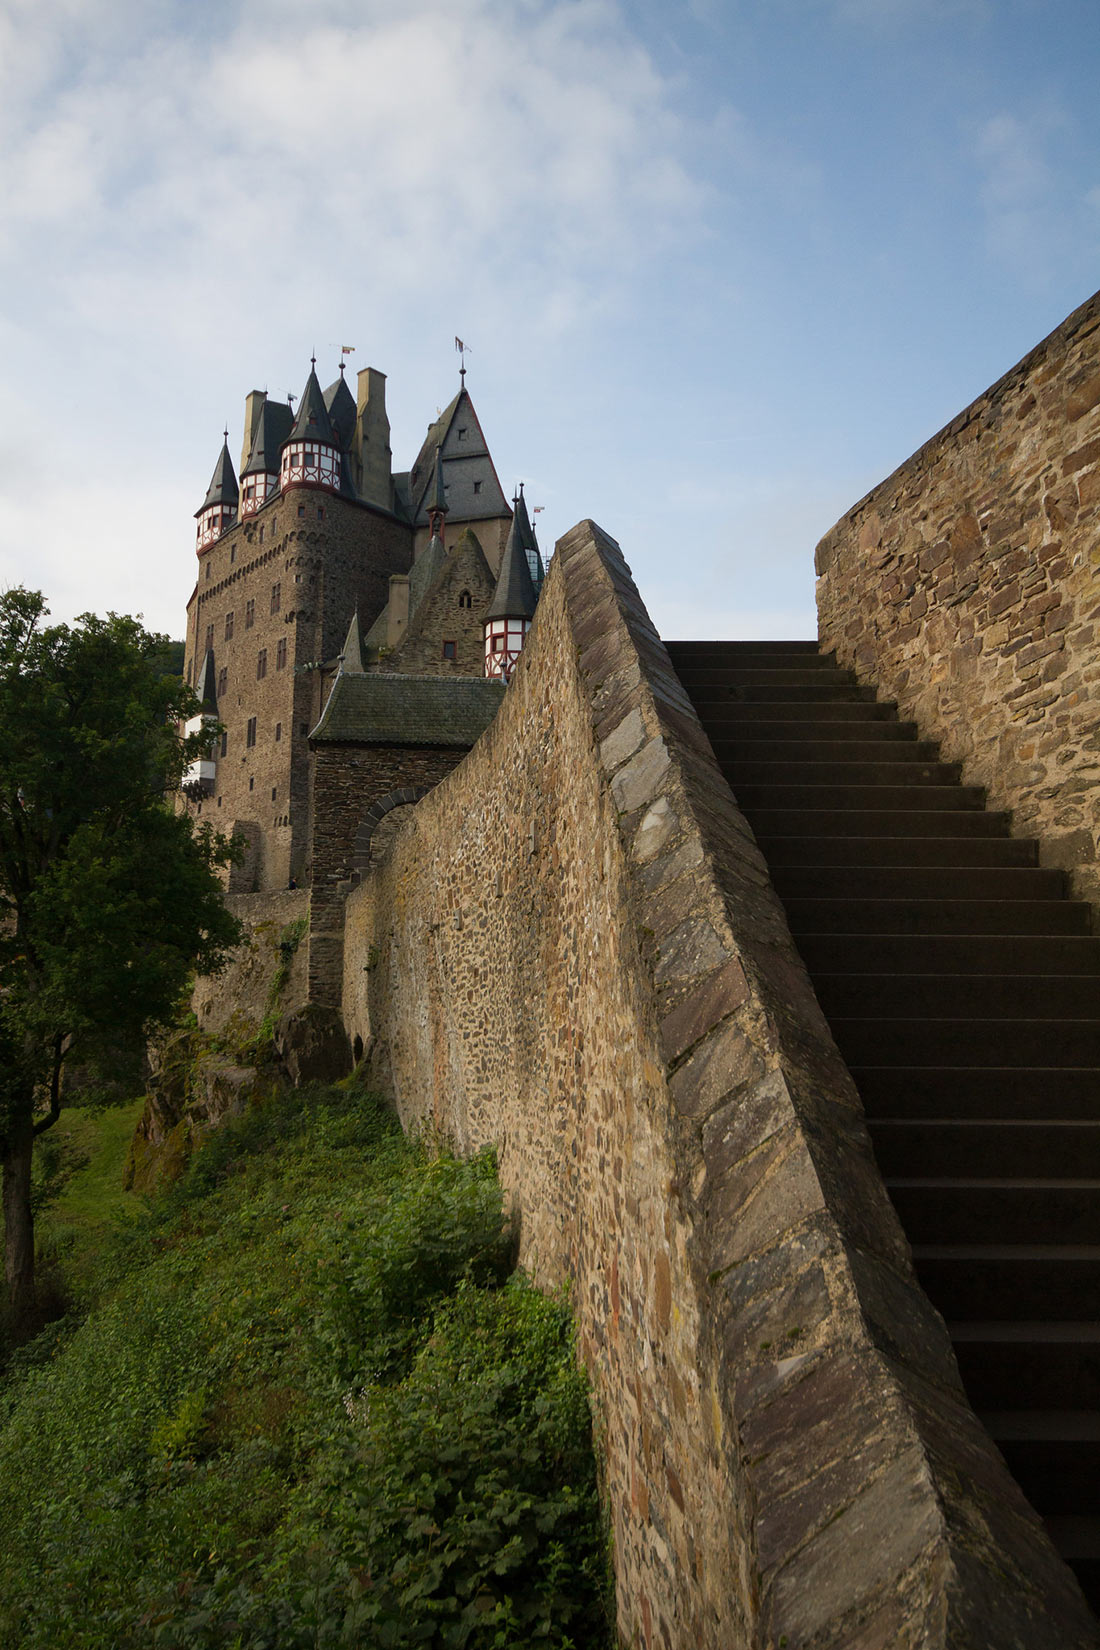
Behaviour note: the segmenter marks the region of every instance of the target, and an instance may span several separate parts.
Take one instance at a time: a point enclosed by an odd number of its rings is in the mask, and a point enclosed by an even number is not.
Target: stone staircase
[[[1039,868],[1037,843],[1009,836],[1009,816],[986,811],[982,789],[960,784],[957,765],[940,762],[937,748],[810,642],[756,643],[681,642],[665,644],[743,812],[752,825],[823,1009],[859,1090],[886,1185],[908,1236],[922,1286],[947,1321],[969,1398],[1090,1599],[1100,1612],[1100,940],[1092,935],[1090,909],[1068,897],[1062,872]]]

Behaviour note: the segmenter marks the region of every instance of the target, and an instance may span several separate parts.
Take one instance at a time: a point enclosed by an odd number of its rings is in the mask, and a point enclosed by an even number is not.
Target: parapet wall
[[[620,1630],[625,1642],[677,1650],[989,1646],[1085,1646],[1093,1631],[1075,1586],[964,1400],[944,1327],[916,1287],[902,1235],[874,1165],[857,1098],[813,996],[760,857],[614,543],[589,521],[560,542],[524,654],[496,720],[462,764],[418,804],[387,858],[347,899],[343,1013],[407,1125],[431,1119],[466,1151],[492,1141],[520,1223],[522,1259],[544,1285],[570,1280],[582,1354],[593,1378],[613,1521]]]
[[[1100,302],[1099,293],[857,505],[821,540],[816,555],[821,641],[942,745],[945,758],[962,761],[966,782],[986,785],[992,806],[1013,810],[1016,833],[1041,837],[1043,862],[1074,870],[1078,896],[1100,902],[1100,592]]]

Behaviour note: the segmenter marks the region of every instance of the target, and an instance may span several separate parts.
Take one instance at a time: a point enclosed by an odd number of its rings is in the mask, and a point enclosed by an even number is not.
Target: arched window
[[[468,609],[472,608],[472,596],[468,589],[464,589],[460,594],[458,600],[458,607],[464,609]]]

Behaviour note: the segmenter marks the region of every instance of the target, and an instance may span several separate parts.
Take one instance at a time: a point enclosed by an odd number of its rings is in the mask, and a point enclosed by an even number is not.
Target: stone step
[[[1091,914],[1085,905],[1058,899],[787,898],[783,900],[792,935],[831,933],[846,935],[934,936],[1035,935],[1088,935]]]
[[[1100,975],[1100,938],[1082,933],[1056,935],[1008,933],[969,934],[965,933],[845,934],[807,930],[798,934],[798,948],[813,979],[819,973],[949,974],[1048,975]]]
[[[873,719],[868,715],[826,719],[823,714],[813,718],[746,716],[744,707],[726,707],[700,719],[715,748],[729,744],[736,747],[730,754],[734,760],[742,754],[758,757],[761,743],[774,744],[784,756],[801,759],[808,753],[810,760],[823,759],[814,755],[819,750],[845,760],[845,751],[838,747],[865,747],[872,758],[877,751],[921,752],[920,760],[935,760],[939,750],[933,741],[919,741],[915,724],[898,722],[887,717]],[[843,708],[856,711],[882,710],[887,707],[854,705]]]
[[[764,786],[784,794],[789,789],[879,789],[910,792],[905,805],[915,810],[922,809],[924,791],[929,788],[955,790],[959,775],[958,764],[907,760],[904,755],[912,747],[895,746],[886,760],[866,762],[851,760],[788,761],[781,750],[764,760],[742,757],[736,761],[737,795],[743,795],[747,788],[755,792]],[[715,755],[727,778],[734,765],[728,757],[724,746],[715,745]]]
[[[924,1244],[913,1246],[914,1264],[923,1287],[947,1319],[974,1320],[984,1315],[1003,1320],[1040,1320],[1045,1316],[1068,1322],[1088,1323],[1100,1319],[1100,1246],[1000,1244],[966,1245]],[[1098,1370],[1098,1394],[1100,1398],[1100,1374]]]
[[[775,877],[787,866],[941,866],[945,867],[1010,866],[1031,867],[1038,866],[1038,849],[1035,841],[1008,837],[951,837],[825,836],[757,837],[757,841]]]
[[[759,653],[782,656],[803,655],[816,659],[832,660],[833,655],[822,653],[819,642],[812,639],[803,639],[778,641],[750,640],[683,640],[669,641],[664,644],[676,668],[704,655],[712,655],[721,662],[728,659],[755,655]]]
[[[834,699],[826,693],[817,698],[800,698],[769,700],[766,696],[758,699],[732,698],[728,693],[714,699],[692,696],[693,705],[705,729],[714,723],[744,728],[747,737],[756,722],[806,724],[808,730],[822,724],[837,726],[849,724],[874,728],[912,726],[895,722],[896,706],[891,702],[860,698]]]
[[[882,836],[912,840],[923,837],[976,838],[1007,837],[1009,821],[1007,814],[982,810],[975,804],[962,809],[935,808],[925,810],[874,808],[855,810],[838,807],[771,807],[764,803],[749,807],[735,789],[734,795],[759,841],[781,836],[785,841],[797,836],[815,839],[841,837],[863,839]]]
[[[753,813],[759,810],[807,810],[850,813],[854,811],[895,812],[904,814],[903,834],[919,834],[919,825],[914,832],[914,824],[925,812],[948,811],[957,814],[983,810],[985,793],[981,787],[931,781],[917,785],[881,783],[848,783],[841,778],[816,784],[793,782],[757,783],[743,779],[739,773],[720,763],[739,805],[753,824]],[[858,824],[848,828],[857,833]]]
[[[1066,880],[1063,871],[1028,867],[983,868],[942,866],[795,866],[772,866],[772,881],[784,904],[790,899],[821,898],[852,900],[904,899],[909,900],[1054,901],[1064,903]]]
[[[865,1066],[852,1062],[849,1067],[869,1117],[919,1117],[931,1119],[999,1117],[1025,1120],[1048,1117],[1060,1121],[1087,1120],[1097,1116],[1097,1073],[1095,1068],[1025,1068],[1005,1066],[980,1069],[953,1067],[898,1068],[891,1066]]]
[[[839,734],[831,725],[825,730],[775,722],[755,724],[750,733],[731,720],[729,727],[713,718],[705,728],[719,763],[739,763],[738,772],[750,775],[760,762],[808,766],[807,781],[813,782],[819,764],[842,765],[846,776],[850,765],[875,770],[887,764],[906,770],[898,782],[910,782],[909,768],[938,763],[938,748],[933,742],[897,737],[898,724],[878,724],[841,723]],[[956,765],[947,765],[952,777],[957,777]],[[790,725],[791,733],[776,732]]]
[[[928,1119],[894,1118],[870,1120],[869,1127],[881,1171],[888,1176],[912,1176],[949,1175],[979,1178],[1026,1178],[1040,1161],[1047,1175],[1072,1179],[1076,1174],[1100,1179],[1100,1119],[1057,1120],[1037,1119]]]
[[[1033,1504],[1043,1506],[1053,1516],[1066,1515],[1100,1517],[1100,1415],[1084,1410],[1066,1410],[1014,1411],[985,1411],[980,1416],[1003,1455],[1014,1477]]]
[[[1014,1020],[1024,1017],[1034,1020],[1086,1019],[1100,1014],[1100,980],[1092,976],[959,974],[829,974],[819,970],[814,977],[815,992],[826,1016],[900,1018]]]
[[[846,1062],[913,1069],[946,1066],[985,1069],[998,1062],[1050,1068],[1100,1066],[1100,1019],[914,1019],[831,1017],[831,1029]]]
[[[1095,1323],[1038,1319],[1010,1321],[988,1320],[948,1321],[948,1328],[968,1397],[975,1409],[1020,1408],[1094,1408],[1100,1405],[1100,1327]]]
[[[956,1244],[989,1242],[993,1234],[1009,1234],[1018,1243],[1089,1245],[1100,1227],[1100,1178],[1067,1180],[1042,1178],[997,1180],[930,1177],[886,1178],[887,1189],[911,1244],[940,1243]]]

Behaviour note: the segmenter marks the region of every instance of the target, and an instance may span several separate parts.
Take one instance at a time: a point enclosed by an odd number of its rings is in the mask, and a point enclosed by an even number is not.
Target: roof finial
[[[315,370],[316,362],[315,350],[311,355],[311,368]]]
[[[228,440],[228,430],[227,425],[223,430],[223,440],[227,446]]]
[[[342,357],[339,363],[339,371],[342,379],[345,371],[345,363]]]

